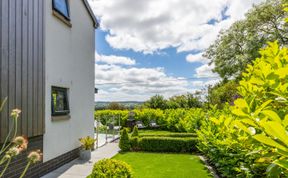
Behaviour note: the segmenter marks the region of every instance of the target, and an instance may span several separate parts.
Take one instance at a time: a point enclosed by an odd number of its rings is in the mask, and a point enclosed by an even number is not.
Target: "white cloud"
[[[209,60],[201,55],[203,55],[203,53],[198,53],[196,54],[191,54],[187,55],[186,60],[188,62],[193,63],[197,62],[205,64],[210,62],[209,61]]]
[[[242,18],[247,10],[251,8],[253,3],[258,3],[264,0],[200,0],[156,0],[99,0],[89,0],[95,13],[101,20],[101,28],[109,33],[105,38],[111,46],[118,49],[131,49],[135,51],[146,53],[152,53],[170,47],[176,47],[178,52],[184,51],[203,50],[207,48],[215,39],[219,31],[224,28],[228,28],[233,22]],[[223,19],[222,15],[224,8],[227,8],[226,15],[230,18]],[[214,18],[215,24],[206,24]]]
[[[195,92],[202,85],[191,85],[188,79],[178,77],[168,76],[165,72],[163,68],[148,68],[126,67],[117,65],[99,64],[95,64],[95,79],[96,87],[99,88],[99,93],[95,97],[97,101],[112,101],[135,100],[142,101],[146,100],[152,96],[156,94],[161,94],[167,98],[179,94],[183,94],[189,92]]]
[[[95,60],[96,62],[100,62],[108,64],[114,64],[131,65],[135,65],[136,63],[136,61],[128,57],[119,56],[111,55],[108,56],[104,55],[99,55],[97,52],[95,55]]]
[[[195,51],[203,51],[209,47],[217,37],[220,30],[228,28],[232,23],[244,17],[244,14],[252,7],[253,3],[258,3],[264,0],[177,0],[93,0],[89,0],[95,14],[99,17],[101,29],[108,32],[105,38],[111,47],[118,49],[123,49],[132,50],[146,54],[158,52],[169,47],[176,48],[177,52],[190,52],[185,61],[192,62],[200,62],[203,66],[196,68],[194,76],[200,80],[190,81],[189,79],[173,77],[166,74],[164,68],[145,68],[135,67],[136,61],[130,58],[121,56],[113,56],[96,55],[97,64],[95,66],[96,87],[99,87],[99,94],[96,95],[96,100],[109,101],[137,100],[142,101],[147,99],[154,94],[160,94],[168,97],[177,94],[181,94],[194,91],[205,86],[216,83],[220,80],[218,75],[212,72],[214,65],[208,65],[209,61],[202,57],[201,53],[194,54]],[[223,19],[223,9],[227,9],[224,16],[229,18]],[[216,23],[211,24],[207,23],[212,20]],[[106,83],[106,85],[97,85],[102,83]]]
[[[200,77],[206,78],[204,77],[211,78],[218,78],[219,76],[218,74],[213,72],[212,70],[213,70],[215,66],[214,64],[208,65],[210,64],[205,64],[201,66],[200,67],[196,68],[196,77],[202,78]]]

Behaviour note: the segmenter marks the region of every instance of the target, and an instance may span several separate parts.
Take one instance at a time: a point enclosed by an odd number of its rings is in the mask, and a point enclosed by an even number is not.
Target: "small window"
[[[68,115],[70,112],[69,107],[68,94],[68,90],[67,88],[53,87],[52,88],[52,95],[51,99],[52,109],[52,116],[59,116]]]
[[[52,0],[53,2],[53,10],[57,11],[59,14],[63,16],[66,20],[70,21],[70,16],[69,7],[68,0]]]

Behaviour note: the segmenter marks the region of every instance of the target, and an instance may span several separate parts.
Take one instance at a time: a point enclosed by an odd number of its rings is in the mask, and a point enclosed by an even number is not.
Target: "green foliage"
[[[198,135],[195,133],[175,133],[159,134],[147,134],[143,133],[145,134],[140,134],[139,137],[182,137],[180,138],[189,137],[192,138],[190,137],[195,137]]]
[[[119,143],[119,147],[122,151],[126,152],[124,151],[130,151],[131,146],[130,145],[129,136],[126,128],[124,128],[121,132],[121,134]]]
[[[132,178],[132,170],[131,166],[124,162],[119,160],[109,159],[105,159],[98,161],[94,166],[92,172],[87,178]]]
[[[136,126],[134,126],[133,131],[131,136],[134,137],[138,137],[139,135],[138,131],[138,127]]]
[[[201,103],[200,98],[195,96],[195,95],[189,93],[185,95],[179,95],[171,97],[167,102],[167,108],[169,109],[186,108],[186,109],[193,108],[201,108],[202,106],[202,101]]]
[[[187,138],[175,137],[158,137],[154,136],[156,137],[150,137],[132,138],[131,140],[132,146],[132,150],[139,151],[160,152],[179,152],[177,153],[184,152],[191,152],[196,151],[197,138],[191,138],[185,137]]]
[[[187,108],[185,109],[194,108],[200,108],[202,107],[202,103],[200,100],[200,98],[197,93],[194,94],[188,93],[184,95],[177,95],[173,96],[167,100],[165,100],[163,96],[159,95],[152,96],[149,100],[144,103],[144,104],[147,108],[156,109],[161,109],[163,110],[168,109],[174,109],[183,108],[181,109]]]
[[[285,4],[284,4],[285,18],[285,22],[288,23],[288,16],[287,18],[288,14],[287,16],[288,12],[288,3],[287,3]]]
[[[113,102],[109,103],[109,104],[106,109],[111,110],[125,110],[126,109],[125,106],[117,102]]]
[[[148,101],[146,101],[144,105],[149,108],[154,109],[162,109],[162,110],[167,108],[167,102],[164,98],[163,96],[159,95],[154,95],[156,96],[152,96]]]
[[[163,110],[157,109],[143,109],[141,110],[133,110],[134,114],[135,112],[135,117],[134,117],[136,121],[142,121],[143,125],[147,127],[149,127],[149,123],[153,121],[156,121],[158,125],[163,125],[163,121],[165,118],[165,116]]]
[[[261,157],[258,153],[257,148],[254,147],[254,143],[249,139],[249,135],[244,133],[240,130],[234,127],[233,119],[230,113],[226,109],[226,112],[220,111],[216,111],[215,116],[217,117],[212,117],[202,122],[201,130],[197,131],[198,137],[198,149],[209,158],[210,162],[214,165],[219,173],[224,177],[262,177],[265,173],[265,166],[255,165],[255,161]]]
[[[94,148],[94,144],[96,140],[97,139],[94,139],[89,136],[81,138],[79,140],[81,144],[81,147],[85,150],[92,150]]]
[[[210,111],[215,117],[209,117],[202,122],[201,129],[197,131],[198,139],[198,149],[208,156],[210,160],[214,163],[220,173],[225,177],[234,177],[235,175],[241,177],[287,177],[288,173],[288,126],[288,89],[288,49],[284,47],[280,48],[277,42],[269,43],[267,48],[260,50],[261,57],[256,59],[252,65],[248,65],[238,88],[239,93],[241,97],[234,101],[235,106],[232,106],[221,111],[214,110]]]
[[[132,110],[135,114],[134,118],[137,121],[142,121],[144,126],[149,127],[149,123],[152,121],[156,121],[157,125],[161,126],[162,129],[179,132],[194,132],[200,128],[201,120],[205,117],[205,113],[203,109],[199,108],[195,108],[191,109],[172,109],[164,110],[156,109],[152,109]],[[121,127],[125,127],[129,112],[127,110],[121,111],[105,110],[95,111],[95,118],[101,120],[101,122],[104,126],[106,124],[108,119],[113,117],[117,118],[119,117],[121,121]]]
[[[239,77],[241,73],[245,70],[247,64],[251,64],[256,58],[260,56],[258,52],[261,48],[265,46],[267,41],[273,41],[278,40],[281,45],[288,44],[288,32],[287,25],[283,24],[283,19],[285,16],[283,9],[283,4],[286,0],[268,0],[263,3],[255,7],[246,14],[246,18],[243,20],[235,22],[228,30],[222,31],[219,35],[217,40],[209,47],[204,56],[212,61],[215,65],[215,71],[223,78],[228,79],[232,77]]]
[[[287,126],[288,116],[288,55],[288,49],[284,47],[281,49],[277,42],[267,44],[268,47],[260,51],[262,57],[255,60],[254,64],[249,66],[243,76],[243,78],[240,83],[239,92],[243,98],[235,101],[235,107],[232,108],[232,112],[237,116],[239,123],[242,124],[241,129],[247,133],[251,130],[254,130],[250,137],[266,146],[261,150],[263,157],[260,161],[272,164],[267,169],[268,173],[275,175],[288,174],[288,130]],[[272,152],[274,154],[267,155],[265,154]]]
[[[107,123],[111,123],[112,120],[116,121],[115,125],[118,125],[118,120],[120,117],[120,124],[121,126],[125,126],[126,122],[127,122],[128,116],[129,111],[127,110],[99,110],[94,112],[94,116],[95,120],[100,121],[103,125],[107,125]]]
[[[231,104],[233,104],[234,100],[238,97],[238,92],[237,88],[238,84],[234,81],[229,81],[225,83],[220,83],[212,87],[211,85],[208,89],[207,103],[211,106],[218,105],[216,106],[220,109],[224,107],[225,107],[226,103]]]
[[[190,110],[185,109],[167,110],[165,112],[165,120],[162,122],[165,123],[165,128],[166,128],[171,131],[182,132],[196,132],[200,127],[201,121],[204,117],[205,119],[205,112],[201,109],[197,108],[199,109],[188,109]]]

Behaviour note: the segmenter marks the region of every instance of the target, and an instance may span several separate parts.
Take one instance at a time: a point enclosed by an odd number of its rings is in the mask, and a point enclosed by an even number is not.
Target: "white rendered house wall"
[[[95,31],[92,21],[82,1],[78,0],[70,0],[70,15],[72,27],[68,26],[53,15],[52,14],[52,0],[45,0],[45,71],[46,75],[45,108],[45,130],[43,152],[43,156],[44,162],[54,158],[67,152],[79,147],[79,138],[85,136],[94,136],[94,131],[93,125],[94,121],[94,75]],[[60,121],[51,121],[51,87],[53,86],[68,88],[68,96],[71,119]]]

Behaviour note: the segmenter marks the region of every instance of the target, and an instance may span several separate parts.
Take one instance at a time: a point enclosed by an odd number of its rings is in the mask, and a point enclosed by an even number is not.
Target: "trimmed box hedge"
[[[147,133],[149,134],[145,134],[146,133],[142,134],[139,134],[139,137],[179,137],[181,138],[188,137],[192,138],[190,137],[197,137],[197,134],[195,133],[176,133],[160,134],[154,134],[156,135],[152,134],[154,135]]]
[[[134,151],[139,151],[158,152],[190,152],[197,151],[196,145],[197,143],[197,138],[190,138],[184,137],[186,138],[166,137],[159,137],[153,136],[155,137],[144,137],[140,138],[134,137],[136,138],[130,138],[131,149]]]

